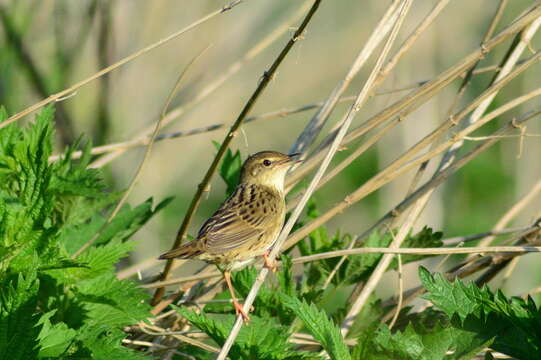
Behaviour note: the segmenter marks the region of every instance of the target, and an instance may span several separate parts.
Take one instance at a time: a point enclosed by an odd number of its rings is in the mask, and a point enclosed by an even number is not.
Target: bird
[[[283,226],[286,212],[284,184],[287,171],[293,164],[301,162],[298,153],[288,155],[274,151],[261,151],[248,157],[243,164],[240,175],[240,181],[232,193],[214,213],[210,218],[203,223],[195,239],[161,255],[158,259],[198,259],[216,265],[222,273],[232,298],[232,302],[237,315],[241,315],[245,323],[249,321],[249,317],[237,300],[231,280],[231,272],[238,270],[250,264],[259,256],[263,257],[265,266],[274,271],[276,266],[269,261],[268,256]]]

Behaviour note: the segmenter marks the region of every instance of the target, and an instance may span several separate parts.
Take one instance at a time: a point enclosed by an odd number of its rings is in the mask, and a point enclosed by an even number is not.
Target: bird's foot
[[[271,271],[274,273],[277,271],[277,265],[276,261],[271,261],[269,258],[270,251],[266,251],[263,255],[264,265],[266,267]]]
[[[240,314],[242,317],[245,324],[246,324],[249,322],[250,318],[248,314],[244,311],[243,307],[238,301],[234,300],[233,303],[236,313],[237,317]]]

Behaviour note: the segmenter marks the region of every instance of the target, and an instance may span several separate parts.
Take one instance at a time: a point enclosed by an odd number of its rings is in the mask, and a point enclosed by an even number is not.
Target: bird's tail
[[[203,253],[203,251],[194,246],[193,242],[189,242],[177,248],[169,251],[159,256],[159,259],[166,259],[177,258],[186,259],[193,258]]]

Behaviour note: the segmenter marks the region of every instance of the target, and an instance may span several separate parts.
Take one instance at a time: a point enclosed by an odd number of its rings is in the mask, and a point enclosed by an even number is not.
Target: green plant
[[[121,327],[143,321],[150,316],[146,295],[133,281],[116,279],[115,264],[130,253],[135,244],[128,238],[171,200],[167,199],[153,207],[151,198],[135,208],[125,206],[115,219],[101,231],[112,203],[119,197],[119,193],[107,192],[99,170],[88,169],[90,142],[83,146],[84,156],[79,160],[71,160],[71,153],[79,147],[81,139],[67,149],[62,160],[51,163],[47,160],[52,153],[54,108],[48,106],[37,117],[34,123],[23,129],[14,124],[0,130],[0,286],[3,290],[0,296],[0,358],[12,359],[53,358],[140,359],[142,355],[120,345],[127,335]],[[93,246],[74,259],[74,252],[92,238],[98,231],[100,234]],[[2,108],[0,112],[0,122],[8,116]]]

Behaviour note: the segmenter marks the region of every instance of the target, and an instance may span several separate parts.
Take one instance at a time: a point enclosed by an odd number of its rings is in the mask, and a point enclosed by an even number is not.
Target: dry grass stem
[[[480,59],[484,57],[486,53],[492,50],[501,43],[522,30],[541,15],[541,5],[537,5],[531,10],[508,26],[473,52],[465,57],[456,64],[443,72],[435,78],[423,85],[415,91],[404,97],[366,121],[347,135],[342,144],[344,146],[381,124],[396,116],[400,116],[401,119],[406,119],[405,115],[410,113],[434,96],[453,81],[458,78]],[[301,179],[307,175],[321,160],[325,153],[324,151],[335,134],[329,134],[311,157],[289,177],[286,187],[290,188]]]

